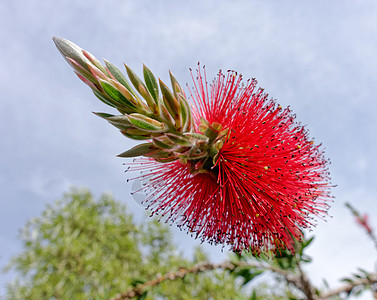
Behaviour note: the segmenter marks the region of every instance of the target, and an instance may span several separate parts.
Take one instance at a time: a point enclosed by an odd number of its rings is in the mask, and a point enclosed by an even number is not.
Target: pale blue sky
[[[70,0],[40,1],[15,0],[0,2],[0,86],[2,93],[0,100],[0,154],[0,268],[15,254],[21,250],[21,244],[16,238],[18,231],[27,220],[38,215],[45,205],[58,198],[73,185],[89,187],[96,195],[106,191],[112,192],[116,198],[125,202],[140,221],[145,217],[143,209],[130,198],[130,185],[125,182],[123,160],[114,156],[133,145],[102,120],[90,113],[94,111],[112,111],[99,102],[77,78],[55,48],[51,36],[66,37],[100,58],[104,57],[120,67],[124,61],[140,74],[143,62],[158,76],[167,81],[169,68],[182,84],[191,83],[188,67],[195,68],[198,61],[207,66],[207,77],[213,78],[219,69],[235,69],[246,77],[256,77],[263,88],[283,106],[290,105],[300,122],[307,125],[315,140],[323,143],[332,162],[330,168],[333,183],[339,186],[332,192],[336,197],[327,222],[319,221],[319,226],[314,231],[318,238],[310,249],[315,261],[309,268],[312,278],[319,284],[321,277],[327,277],[333,286],[339,284],[336,280],[355,270],[357,265],[371,271],[377,258],[373,246],[344,207],[345,201],[349,201],[361,210],[370,214],[372,224],[377,228],[377,222],[374,217],[377,211],[377,161],[375,156],[377,144],[377,2],[373,0],[347,1],[252,1],[248,0],[228,1],[146,1],[106,0],[78,1]],[[197,243],[183,233],[175,230],[176,243],[185,252]],[[214,259],[219,259],[220,247],[204,247]],[[3,290],[3,282],[12,276],[0,274],[0,296]]]

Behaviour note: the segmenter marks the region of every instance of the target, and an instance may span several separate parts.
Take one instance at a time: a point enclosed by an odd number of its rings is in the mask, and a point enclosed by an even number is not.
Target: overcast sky
[[[0,2],[0,137],[0,267],[23,248],[17,237],[18,231],[28,219],[38,216],[47,203],[52,203],[72,186],[86,186],[97,195],[109,191],[119,200],[125,202],[140,222],[146,217],[144,210],[130,196],[131,185],[125,182],[123,160],[115,156],[134,145],[103,120],[93,115],[92,111],[112,111],[96,99],[87,87],[79,81],[53,45],[51,36],[66,37],[100,58],[104,57],[120,67],[124,61],[140,75],[143,62],[158,76],[167,81],[169,68],[182,84],[191,83],[189,68],[195,68],[198,61],[206,66],[208,78],[214,77],[219,69],[235,69],[246,77],[256,77],[263,88],[283,106],[290,105],[298,120],[307,125],[316,142],[322,142],[332,163],[330,167],[332,182],[339,186],[332,192],[335,197],[327,222],[321,221],[314,231],[316,239],[310,251],[315,260],[308,269],[311,277],[318,285],[324,277],[334,287],[340,284],[337,280],[348,275],[359,267],[372,271],[376,260],[376,250],[344,206],[345,201],[349,201],[360,210],[370,214],[372,225],[377,229],[377,179],[376,175],[377,121],[377,6],[376,0],[340,1],[250,1],[162,1],[93,0],[89,1],[65,0],[14,0]],[[175,230],[176,244],[187,254],[198,243],[185,234]],[[204,246],[214,260],[222,258],[221,247]],[[4,281],[12,279],[12,274],[0,274],[0,296],[4,290]]]

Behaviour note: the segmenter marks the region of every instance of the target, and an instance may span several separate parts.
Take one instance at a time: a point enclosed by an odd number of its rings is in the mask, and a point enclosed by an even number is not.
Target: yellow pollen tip
[[[258,218],[260,215],[257,213],[255,216]]]
[[[265,166],[264,169],[267,170],[270,168],[267,166]]]
[[[301,146],[299,145],[296,146],[298,147],[296,148],[301,149]]]

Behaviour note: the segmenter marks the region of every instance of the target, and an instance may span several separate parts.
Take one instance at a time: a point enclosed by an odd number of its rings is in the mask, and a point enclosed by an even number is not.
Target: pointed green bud
[[[158,103],[156,103],[150,94],[147,90],[145,86],[146,85],[139,85],[139,86],[138,90],[140,94],[146,101],[150,109],[155,114],[159,114],[159,110]]]
[[[155,102],[142,81],[136,74],[136,73],[125,64],[124,64],[126,68],[127,73],[130,80],[133,85],[139,93],[146,101],[148,106],[154,114],[158,112],[158,108]]]
[[[171,83],[173,90],[174,95],[178,100],[178,95],[181,94],[184,98],[185,96],[185,95],[184,91],[177,80],[174,76],[170,70],[169,71],[169,72]]]
[[[129,119],[127,115],[117,115],[115,116],[111,116],[106,118],[106,120],[110,122],[110,123],[122,125],[129,127],[133,127],[133,125],[129,120]]]
[[[129,92],[135,96],[135,93],[131,87],[131,86],[126,78],[120,70],[114,65],[113,64],[106,60],[104,60],[107,68],[110,73],[110,75],[124,86]]]
[[[63,38],[53,37],[53,40],[60,53],[62,54],[65,59],[70,58],[74,60],[80,65],[89,71],[88,65],[92,63],[84,56],[83,51],[80,47],[68,40]]]
[[[150,70],[151,69],[147,68],[143,63],[143,73],[146,86],[150,94],[154,100],[157,105],[159,98],[159,90],[156,78]]]
[[[191,111],[188,106],[188,104],[187,102],[181,94],[178,94],[178,99],[180,102],[180,112],[182,124],[181,128],[181,132],[191,131],[192,127],[191,129],[192,122]]]
[[[163,101],[165,106],[171,115],[176,121],[179,120],[180,112],[179,104],[177,100],[167,86],[160,80],[159,79],[159,83],[163,97]]]
[[[133,128],[133,126],[129,121],[126,115],[117,115],[117,116],[105,113],[93,113],[100,117],[106,120],[112,125],[121,130],[121,131],[126,130],[130,128]]]
[[[94,114],[106,120],[107,120],[112,117],[116,117],[114,115],[106,113],[97,112],[93,112]]]
[[[144,156],[149,155],[158,150],[152,143],[142,143],[116,156],[121,157],[129,157]]]
[[[167,125],[154,119],[145,116],[141,114],[135,113],[128,115],[128,117],[129,121],[136,127],[143,130],[150,132],[164,132],[168,129]]]

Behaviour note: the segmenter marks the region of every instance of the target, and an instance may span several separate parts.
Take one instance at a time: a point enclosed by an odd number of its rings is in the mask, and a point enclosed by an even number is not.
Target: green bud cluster
[[[118,68],[105,59],[105,66],[91,54],[66,39],[53,37],[53,39],[59,51],[71,66],[78,77],[91,88],[95,96],[104,103],[116,109],[120,115],[97,112],[96,115],[106,120],[112,125],[119,129],[124,136],[136,140],[149,140],[118,155],[120,157],[130,157],[143,156],[150,157],[159,162],[169,162],[177,160],[189,166],[191,173],[206,172],[215,165],[218,153],[228,135],[228,129],[223,130],[221,124],[216,123],[210,124],[202,118],[196,133],[190,106],[183,89],[169,70],[172,91],[159,79],[158,81],[149,68],[143,65],[143,81],[125,64],[128,80]]]

